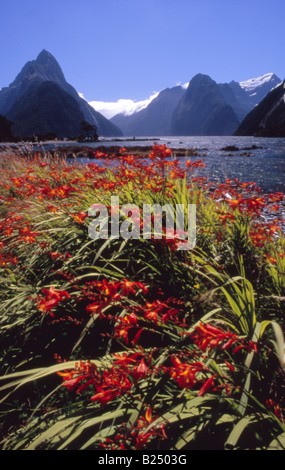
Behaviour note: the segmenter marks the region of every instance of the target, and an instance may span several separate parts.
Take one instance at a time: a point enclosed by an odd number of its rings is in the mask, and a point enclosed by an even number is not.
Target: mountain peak
[[[36,116],[41,122],[42,127],[42,132],[37,129],[37,133],[46,133],[46,129],[43,116],[49,116],[51,122],[50,116],[53,116],[53,120],[58,122],[57,131],[59,135],[62,131],[62,127],[59,122],[57,114],[58,102],[65,103],[70,112],[74,123],[79,119],[83,119],[96,126],[100,135],[109,136],[122,136],[122,131],[112,124],[99,113],[96,112],[84,99],[80,98],[77,92],[66,80],[62,70],[59,64],[52,54],[44,48],[38,55],[36,59],[27,62],[11,84],[7,88],[0,90],[0,114],[7,116],[13,116],[12,120],[16,126],[17,121],[22,124],[29,120],[31,116]],[[28,128],[28,122],[26,122],[26,133],[32,134],[31,128]],[[20,132],[25,135],[23,125]],[[53,105],[51,111],[49,99]],[[74,132],[76,133],[78,128],[75,125]]]
[[[46,63],[52,60],[56,62],[56,60],[53,55],[49,52],[47,50],[43,49],[38,55],[36,61],[36,62],[41,63],[41,64]]]
[[[198,89],[205,88],[217,85],[215,81],[211,79],[212,78],[208,75],[200,73],[197,73],[190,81],[187,89],[187,93],[190,94],[197,91]]]
[[[179,102],[172,115],[172,127],[171,129],[172,135],[231,135],[237,127],[240,121],[238,119],[232,107],[224,97],[218,84],[207,75],[199,73],[192,78],[186,92]]]
[[[195,75],[191,80],[191,81],[196,80],[194,81],[203,80],[210,82],[210,81],[212,82],[213,81],[209,75],[201,73],[199,73]]]
[[[66,81],[64,75],[60,66],[54,57],[47,51],[44,48],[40,53],[35,60],[28,61],[24,66],[16,78],[12,85],[16,86],[24,82],[28,82],[32,79],[35,79],[47,81],[54,81],[60,85],[64,85]]]
[[[39,54],[35,60],[31,62],[38,67],[39,71],[43,72],[43,71],[47,72],[48,71],[53,70],[53,73],[56,73],[60,75],[61,79],[63,78],[63,74],[61,68],[59,64],[55,58],[51,53],[44,49],[39,53]]]

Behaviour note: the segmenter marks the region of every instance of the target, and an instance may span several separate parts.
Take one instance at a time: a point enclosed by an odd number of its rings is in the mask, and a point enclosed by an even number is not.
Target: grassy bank
[[[67,164],[65,159],[43,154],[21,157],[3,155],[1,162],[0,191],[0,341],[2,354],[0,360],[1,423],[2,449],[57,449],[132,449],[264,449],[285,447],[284,380],[284,352],[285,244],[278,213],[284,194],[261,194],[255,184],[228,180],[222,185],[213,186],[206,178],[195,178],[195,169],[204,165],[202,161],[183,160],[183,168],[166,147],[155,145],[146,158],[140,158],[122,149],[111,159],[103,152],[97,152],[95,161],[83,166],[76,163]],[[141,208],[143,204],[197,204],[197,241],[193,250],[178,250],[179,239],[163,236],[159,239],[90,239],[88,229],[92,220],[88,215],[88,209],[97,202],[109,208],[113,195],[119,196],[121,204],[135,204]],[[261,216],[266,209],[277,217],[266,223]]]

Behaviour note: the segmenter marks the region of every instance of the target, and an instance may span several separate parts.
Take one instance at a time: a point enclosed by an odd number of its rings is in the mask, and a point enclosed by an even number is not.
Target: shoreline
[[[122,147],[126,148],[128,152],[136,156],[143,157],[152,151],[154,143],[158,143],[158,145],[164,145],[158,141],[164,141],[164,137],[147,137],[105,138],[101,137],[98,141],[89,141],[83,142],[75,140],[66,141],[62,140],[55,140],[39,142],[26,141],[16,142],[0,142],[0,153],[15,152],[25,155],[34,155],[39,153],[48,154],[54,157],[77,158],[96,159],[96,151],[106,154],[110,158],[113,154],[116,158],[120,153]],[[187,145],[177,146],[177,143],[168,141],[163,143],[172,151],[172,157],[176,158],[185,157],[191,157],[208,158],[211,151],[210,148],[193,146],[189,147]],[[233,144],[223,146],[221,142],[221,146],[215,150],[224,156],[237,157],[250,157],[254,156],[254,151],[258,149],[266,149],[268,147],[253,144],[249,145],[237,146]],[[181,140],[178,145],[183,144]],[[147,144],[141,144],[142,142]]]
[[[106,156],[107,159],[114,157],[115,158],[121,155],[120,151],[123,146],[113,145],[108,146],[100,145],[95,148],[90,147],[82,145],[83,146],[74,146],[62,147],[54,149],[50,149],[49,153],[56,157],[64,155],[68,158],[81,158],[96,159],[96,152],[100,152],[107,155]],[[147,158],[148,154],[152,151],[153,145],[139,146],[132,145],[132,146],[123,147],[127,149],[128,153],[141,158]],[[202,157],[202,156],[197,149],[177,148],[170,148],[174,157]]]
[[[55,141],[43,143],[40,148],[33,143],[9,144],[0,145],[0,153],[15,152],[26,152],[31,155],[35,155],[39,153],[46,153],[54,157],[59,158],[64,157],[69,159],[76,158],[96,159],[96,151],[107,154],[106,158],[117,157],[120,153],[121,145],[104,145],[104,143],[119,142],[119,140],[110,141],[106,140],[101,145],[101,141],[97,142],[98,146],[94,147],[89,147],[88,144],[74,142],[66,143]],[[175,157],[205,157],[205,154],[202,155],[198,149],[190,148],[173,148],[169,147],[173,153]],[[128,152],[136,156],[145,157],[152,151],[153,145],[138,146],[134,145],[123,146],[128,149]],[[140,139],[144,142],[148,139]],[[129,142],[134,142],[131,138]],[[51,146],[53,148],[44,148]],[[127,141],[121,141],[125,143]]]
[[[121,156],[120,150],[123,146],[115,145],[106,146],[102,144],[95,147],[90,147],[76,142],[76,145],[68,145],[72,142],[57,146],[58,142],[46,143],[55,147],[48,150],[44,148],[36,150],[32,148],[30,143],[26,146],[13,144],[4,146],[0,144],[0,157],[5,155],[10,157],[12,153],[21,149],[27,152],[23,157],[32,157],[41,153],[45,156],[50,158],[63,159],[71,161],[79,159],[96,160],[96,151],[100,152],[107,155],[102,157],[102,160],[111,160]],[[207,155],[200,153],[198,149],[188,148],[173,148],[169,147],[172,151],[172,158],[196,158],[203,159]],[[282,227],[282,232],[285,233],[285,201],[279,201],[279,209],[277,213],[273,214],[268,210],[263,212],[262,217],[265,223],[271,222],[276,218],[280,219]],[[140,146],[130,146],[126,145],[127,152],[139,158],[147,158],[153,147],[152,145]],[[230,149],[234,152],[231,156],[238,157],[238,152],[244,151],[249,149],[235,147]],[[261,189],[260,193],[261,197],[268,195],[268,191]],[[228,156],[227,152],[230,148],[223,148],[226,157]],[[212,184],[219,184],[219,177],[218,180],[213,179]],[[201,152],[205,152],[208,149],[201,149]]]
[[[243,182],[254,181],[261,187],[263,193],[285,192],[284,170],[285,166],[285,142],[272,147],[267,142],[248,139],[240,141],[224,139],[210,140],[185,140],[185,142],[176,139],[169,141],[161,139],[157,141],[144,139],[136,142],[132,139],[125,140],[119,139],[101,139],[95,144],[87,143],[80,143],[76,141],[49,141],[36,144],[31,142],[23,143],[0,143],[0,157],[3,165],[5,157],[12,157],[16,155],[23,158],[32,158],[36,155],[41,155],[45,160],[59,159],[66,160],[70,165],[74,162],[85,163],[97,161],[95,152],[99,151],[107,156],[101,155],[101,162],[105,160],[110,162],[119,156],[121,147],[126,148],[128,153],[139,159],[145,160],[156,142],[159,145],[166,145],[171,151],[170,159],[193,160],[191,161],[202,160],[207,164],[203,173],[214,183],[222,183],[226,178],[232,180],[236,178]]]

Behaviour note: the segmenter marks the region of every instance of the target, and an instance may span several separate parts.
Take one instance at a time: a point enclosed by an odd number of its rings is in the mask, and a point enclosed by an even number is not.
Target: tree
[[[90,134],[91,134],[92,141],[93,140],[97,141],[98,139],[97,128],[96,126],[91,124],[86,121],[82,121],[80,124],[80,125],[82,132],[86,133],[88,139],[90,139]]]

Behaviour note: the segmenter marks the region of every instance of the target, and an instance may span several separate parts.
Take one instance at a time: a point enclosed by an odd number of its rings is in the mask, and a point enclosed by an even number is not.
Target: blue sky
[[[6,2],[2,0],[0,7],[1,22],[0,35],[1,42],[0,59],[1,68],[0,79],[0,88],[9,85],[26,62],[35,58],[43,48],[53,54],[61,66],[67,80],[89,100],[115,101],[121,98],[140,100],[147,98],[154,92],[189,81],[196,73],[206,73],[218,82],[241,81],[270,72],[276,73],[281,79],[285,79],[284,39],[285,0],[75,0],[10,0]]]

